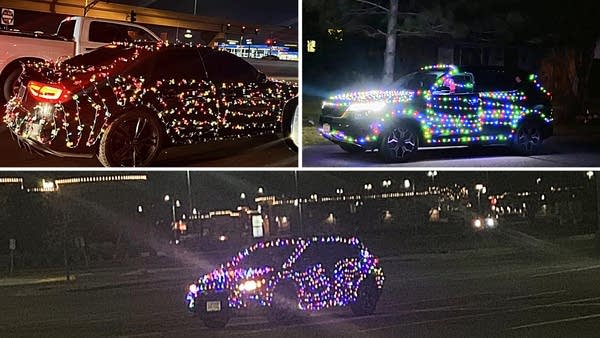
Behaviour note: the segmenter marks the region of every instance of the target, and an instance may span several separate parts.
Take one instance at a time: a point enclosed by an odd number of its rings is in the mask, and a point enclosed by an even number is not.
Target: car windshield
[[[393,83],[390,87],[392,89],[405,89],[416,90],[420,89],[429,88],[432,86],[439,76],[444,74],[441,72],[415,72],[401,77]]]
[[[284,245],[282,246],[275,246],[267,248],[261,248],[256,250],[241,260],[237,266],[243,268],[258,268],[268,266],[279,268],[283,265],[293,252],[294,246],[290,245]]]

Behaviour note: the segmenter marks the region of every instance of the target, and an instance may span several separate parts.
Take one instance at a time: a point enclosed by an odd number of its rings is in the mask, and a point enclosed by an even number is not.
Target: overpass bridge
[[[188,29],[202,32],[203,39],[210,44],[216,41],[229,39],[233,37],[241,40],[242,37],[264,39],[275,36],[278,41],[286,43],[298,43],[298,30],[287,27],[268,25],[246,22],[236,22],[224,18],[203,16],[171,11],[113,3],[106,1],[76,0],[2,0],[2,7],[35,12],[68,16],[85,16],[104,19],[128,21],[131,11],[135,11],[137,24],[159,26],[182,29]],[[259,34],[254,33],[258,27]]]

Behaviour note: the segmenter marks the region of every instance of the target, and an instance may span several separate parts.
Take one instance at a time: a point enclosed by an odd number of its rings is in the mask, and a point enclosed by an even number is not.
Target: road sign
[[[2,8],[0,22],[1,25],[10,26],[14,25],[14,10],[5,8]]]
[[[10,239],[9,240],[9,249],[11,250],[15,250],[16,248],[16,240],[12,238]]]

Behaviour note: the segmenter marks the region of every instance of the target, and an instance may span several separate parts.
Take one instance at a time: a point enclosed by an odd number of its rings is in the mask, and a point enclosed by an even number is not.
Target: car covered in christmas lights
[[[18,92],[6,105],[4,121],[20,143],[35,151],[63,157],[97,157],[104,166],[145,166],[150,164],[164,147],[282,134],[288,140],[293,128],[287,124],[293,123],[297,105],[297,85],[269,79],[246,61],[232,54],[204,47],[141,44],[112,44],[62,62],[35,62],[24,65]]]
[[[529,155],[537,153],[543,141],[552,135],[552,120],[551,95],[541,84],[537,76],[519,71],[512,71],[499,67],[457,67],[453,65],[434,65],[423,67],[419,71],[403,76],[386,89],[344,93],[333,96],[323,102],[318,128],[319,134],[351,153],[375,149],[385,161],[391,162],[409,160],[420,147],[474,145],[509,145],[522,154]]]
[[[327,237],[281,239],[259,242],[241,251],[228,262],[211,272],[198,278],[189,288],[186,297],[187,308],[193,313],[200,316],[208,327],[224,327],[231,316],[240,311],[261,311],[265,313],[269,321],[275,323],[289,322],[303,312],[312,312],[335,307],[349,306],[355,315],[367,315],[374,312],[383,287],[384,275],[377,258],[356,238]]]

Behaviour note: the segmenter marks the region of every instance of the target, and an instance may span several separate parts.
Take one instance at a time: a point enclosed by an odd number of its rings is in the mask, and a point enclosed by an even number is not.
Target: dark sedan
[[[358,152],[377,149],[384,160],[390,162],[407,160],[421,147],[500,144],[513,146],[518,152],[529,155],[537,152],[545,139],[552,135],[552,122],[551,95],[541,84],[536,75],[494,67],[462,68],[451,65],[425,66],[419,71],[406,75],[386,89],[345,93],[334,96],[324,102],[320,119],[319,132],[327,139],[337,144],[346,152]]]
[[[271,80],[245,61],[229,53],[202,47],[120,44],[113,44],[60,63],[34,63],[26,65],[20,79],[20,91],[6,105],[5,123],[20,142],[37,151],[63,157],[97,157],[104,166],[145,166],[150,164],[163,147],[169,146],[210,142],[279,134],[288,138],[292,128],[283,124],[292,121],[297,104],[297,85]]]

